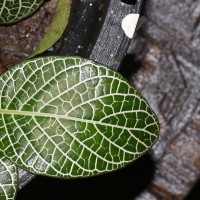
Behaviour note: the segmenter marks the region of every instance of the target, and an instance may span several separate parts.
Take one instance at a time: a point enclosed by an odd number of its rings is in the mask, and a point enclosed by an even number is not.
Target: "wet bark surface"
[[[27,58],[36,48],[39,44],[47,30],[52,21],[54,16],[55,16],[56,10],[58,4],[58,0],[52,0],[47,2],[33,15],[25,20],[15,24],[6,26],[0,26],[0,75],[7,69]]]
[[[148,100],[158,114],[160,121],[161,129],[160,138],[151,152],[152,157],[155,162],[156,171],[154,177],[145,191],[136,200],[155,199],[159,200],[163,199],[167,200],[184,199],[199,178],[200,176],[200,103],[200,53],[200,6],[199,1],[178,1],[172,0],[166,1],[150,0],[145,3],[143,13],[147,18],[147,22],[134,39],[128,53],[133,53],[133,58],[137,66],[132,66],[133,73],[129,78],[133,84],[137,87]]]

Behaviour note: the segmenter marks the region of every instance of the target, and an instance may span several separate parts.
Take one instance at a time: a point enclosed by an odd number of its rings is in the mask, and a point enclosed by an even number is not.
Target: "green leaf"
[[[17,189],[17,184],[18,186],[17,179],[17,169],[16,165],[12,164],[8,159],[4,157],[2,153],[0,153],[0,199],[3,200],[12,200],[15,198]]]
[[[43,0],[1,0],[0,3],[0,24],[8,24],[16,22],[21,20],[32,14],[40,7],[43,2]]]
[[[68,23],[68,19],[70,14],[70,9],[71,1],[69,0],[59,0],[59,2],[55,18],[54,17],[53,21],[48,29],[46,34],[45,35],[37,48],[30,57],[30,58],[34,56],[43,52],[52,46],[62,35]]]
[[[30,60],[23,63],[6,72],[0,79],[0,148],[8,158],[19,166],[33,173],[46,175],[63,178],[71,178],[91,176],[115,170],[120,168],[135,160],[142,155],[154,144],[158,137],[159,127],[157,117],[145,99],[119,74],[108,68],[91,61],[75,57],[47,57]]]

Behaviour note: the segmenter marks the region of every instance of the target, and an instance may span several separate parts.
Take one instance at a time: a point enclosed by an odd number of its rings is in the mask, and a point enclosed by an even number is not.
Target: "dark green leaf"
[[[0,153],[0,200],[12,200],[15,198],[17,190],[17,178],[18,180],[17,173],[17,169],[16,165],[12,164],[8,159],[4,157],[2,153]]]
[[[0,3],[0,24],[8,24],[16,22],[21,20],[32,14],[40,7],[43,2],[43,0],[1,0]]]
[[[8,158],[19,166],[34,173],[64,178],[70,178],[91,176],[115,170],[120,168],[135,160],[142,155],[154,144],[158,137],[159,127],[157,117],[145,99],[119,74],[110,69],[88,60],[75,57],[47,57],[27,61],[6,72],[0,79],[0,148]]]

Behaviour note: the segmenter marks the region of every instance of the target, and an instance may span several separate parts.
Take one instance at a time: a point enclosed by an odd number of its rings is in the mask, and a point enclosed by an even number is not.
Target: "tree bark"
[[[147,16],[147,22],[141,31],[137,35],[130,48],[128,53],[133,53],[136,61],[139,63],[139,69],[129,77],[131,81],[142,93],[150,102],[159,117],[161,127],[160,138],[153,148],[151,154],[156,164],[156,169],[154,177],[146,190],[136,198],[137,200],[154,199],[174,200],[176,199],[180,200],[185,198],[200,176],[200,91],[200,73],[199,69],[200,65],[200,5],[198,1],[189,1],[185,0],[181,1],[170,0],[168,1],[150,0],[145,2],[143,15]]]

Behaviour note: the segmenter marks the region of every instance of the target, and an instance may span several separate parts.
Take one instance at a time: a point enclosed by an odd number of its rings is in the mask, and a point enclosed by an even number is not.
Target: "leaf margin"
[[[79,59],[83,61],[86,60],[84,61],[88,61],[87,59],[83,59],[79,57],[62,57],[52,56],[49,58],[56,59],[65,59],[63,58],[72,59]],[[100,66],[106,68],[104,69],[108,69],[108,67],[102,66],[103,65],[96,63],[98,62],[90,61],[88,62],[91,64],[92,64]],[[16,65],[16,67],[12,69],[11,68],[11,72],[13,70],[14,72],[15,68],[16,68],[20,66],[24,66],[22,65],[28,62],[26,61],[25,60],[22,64]],[[40,60],[44,58],[48,58],[49,57],[45,57],[41,58],[38,58],[29,60],[29,61]],[[132,87],[128,81],[124,78],[122,77],[122,78],[128,85]],[[156,117],[158,125],[158,133],[159,131],[159,125],[157,117]],[[31,171],[33,173],[38,174],[42,175],[41,174],[34,171]],[[148,105],[155,115],[155,112],[153,111],[148,103],[147,101],[147,103]],[[120,76],[121,76],[118,72],[114,72],[114,73],[119,75]],[[138,92],[138,94],[142,95],[137,91],[134,87],[134,90]],[[157,138],[154,142],[155,143],[157,141],[158,137]],[[20,166],[22,168],[24,167],[20,165],[17,166]],[[27,170],[27,168],[23,168],[26,170]],[[114,171],[116,170],[112,170],[110,171]],[[58,178],[62,178],[64,177],[60,177]],[[141,98],[145,99],[144,97]],[[102,172],[105,173],[107,172]],[[148,148],[147,150],[149,150]],[[78,178],[77,176],[76,178]],[[96,174],[95,175],[96,177]]]

